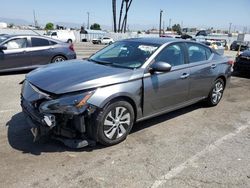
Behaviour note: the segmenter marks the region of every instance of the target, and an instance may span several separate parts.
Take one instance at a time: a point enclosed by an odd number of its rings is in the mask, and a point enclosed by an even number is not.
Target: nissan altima
[[[193,104],[200,101],[204,101],[210,106],[216,106],[221,100],[225,87],[228,83],[231,73],[232,62],[208,47],[200,43],[178,39],[156,38],[140,38],[136,39],[128,39],[116,42],[99,51],[87,60],[75,60],[58,64],[52,64],[35,70],[29,73],[23,82],[21,94],[21,105],[29,123],[35,140],[43,136],[48,135],[62,142],[69,147],[78,148],[99,143],[110,146],[122,142],[126,138],[134,124],[137,122]]]

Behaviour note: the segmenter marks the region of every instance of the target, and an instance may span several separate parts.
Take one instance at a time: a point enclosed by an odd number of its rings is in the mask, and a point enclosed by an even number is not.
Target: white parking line
[[[213,143],[209,145],[203,150],[194,155],[178,166],[172,169],[166,174],[158,178],[157,179],[153,184],[151,187],[152,188],[157,188],[163,184],[167,182],[167,180],[169,180],[173,178],[179,174],[185,169],[191,166],[195,166],[195,161],[196,161],[206,154],[214,150],[224,143],[225,141],[230,139],[250,127],[250,122],[247,123],[249,124],[240,127],[236,129],[237,130],[224,136]]]

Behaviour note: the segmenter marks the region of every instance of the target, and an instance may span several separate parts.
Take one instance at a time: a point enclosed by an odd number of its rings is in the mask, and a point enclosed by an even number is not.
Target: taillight
[[[73,51],[75,51],[74,48],[73,44],[70,44],[69,49]]]
[[[234,65],[234,61],[233,60],[229,60],[228,63],[228,64],[233,66]]]

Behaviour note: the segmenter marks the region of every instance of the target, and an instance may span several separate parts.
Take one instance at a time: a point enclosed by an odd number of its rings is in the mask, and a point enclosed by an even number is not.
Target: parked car
[[[241,49],[239,50],[243,51],[250,47],[250,44],[248,42],[244,42],[234,41],[233,42],[230,46],[230,50],[237,51],[238,51],[240,46],[241,44]]]
[[[218,41],[214,41],[206,40],[207,41],[202,41],[202,43],[208,46],[213,49],[218,53],[221,55],[225,54],[224,53],[225,48],[222,42]]]
[[[241,73],[248,74],[250,75],[250,48],[249,48],[246,50],[238,56],[237,56],[235,61],[234,68],[233,66],[235,72]]]
[[[112,38],[108,37],[101,37],[97,39],[92,39],[92,43],[95,44],[110,44],[114,43],[114,40]]]
[[[76,58],[76,54],[74,51],[73,45],[71,44],[64,43],[60,41],[48,38],[43,36],[29,35],[7,35],[3,36],[0,36],[0,72],[15,71],[27,69],[33,69],[45,64],[57,62]]]
[[[136,122],[160,115],[204,100],[210,106],[216,106],[220,101],[231,74],[231,62],[227,59],[208,47],[200,43],[180,39],[160,38],[139,38],[119,41],[108,46],[98,52],[85,61],[81,60],[68,61],[61,64],[53,64],[35,70],[28,74],[23,83],[21,94],[21,104],[24,112],[30,121],[31,129],[35,139],[48,134],[61,141],[66,145],[77,148],[98,142],[108,146],[119,143],[125,139]]]
[[[76,41],[76,38],[74,32],[70,30],[53,30],[55,31],[50,31],[45,34],[47,36],[51,38],[59,40],[63,42],[72,43]]]

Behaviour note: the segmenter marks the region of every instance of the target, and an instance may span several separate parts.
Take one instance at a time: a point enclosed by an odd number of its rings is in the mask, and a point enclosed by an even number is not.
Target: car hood
[[[121,68],[113,67],[105,65],[97,64],[92,62],[80,60],[73,60],[60,63],[51,64],[35,70],[29,73],[26,78],[30,83],[42,90],[52,93],[57,94],[61,94],[78,91],[90,89],[119,83],[128,81],[132,79],[137,79],[141,77],[144,72],[136,70]]]

